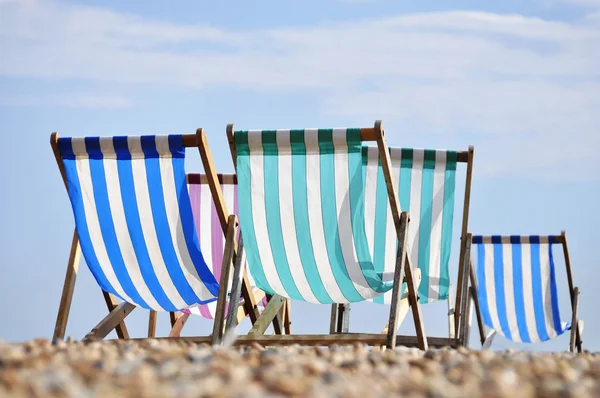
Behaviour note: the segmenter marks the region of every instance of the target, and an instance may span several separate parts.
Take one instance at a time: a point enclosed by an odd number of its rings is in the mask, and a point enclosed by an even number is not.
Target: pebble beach
[[[52,345],[48,340],[36,340],[31,342],[16,344],[0,343],[0,397],[283,397],[473,397],[600,397],[600,354],[540,353],[509,351],[500,352],[460,349],[444,349],[425,352],[399,347],[394,350],[379,351],[360,345],[323,348],[297,346],[270,348],[257,345],[240,348],[226,348],[164,340],[76,342],[68,341]]]

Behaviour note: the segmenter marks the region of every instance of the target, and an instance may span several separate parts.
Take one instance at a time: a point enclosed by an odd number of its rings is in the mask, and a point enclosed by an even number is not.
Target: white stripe
[[[161,157],[159,160],[163,193],[164,197],[166,214],[173,245],[177,259],[185,277],[191,287],[198,298],[202,300],[210,299],[216,297],[210,293],[198,274],[190,255],[183,231],[175,182],[173,164],[173,159],[168,157]],[[162,144],[157,140],[157,148]]]
[[[369,250],[372,256],[374,255],[375,229],[376,215],[377,180],[378,172],[378,159],[379,161],[377,147],[368,147],[367,152],[367,163],[365,173],[365,230],[367,238]]]
[[[92,245],[98,261],[99,265],[110,284],[119,296],[130,303],[134,303],[132,299],[125,293],[114,272],[111,261],[110,261],[102,235],[95,202],[94,194],[89,161],[83,155],[75,161],[78,176],[80,183],[82,202],[89,234]],[[85,142],[82,140],[72,140],[73,152],[83,153],[85,150]]]
[[[103,161],[108,199],[115,233],[118,244],[123,261],[128,274],[134,287],[146,304],[155,310],[165,310],[156,300],[150,291],[142,275],[139,263],[130,236],[123,205],[116,157],[114,149],[112,137],[103,137],[99,141],[103,155],[106,154],[108,158]]]
[[[398,239],[390,204],[386,185],[384,188],[386,193],[386,198],[385,202],[386,210],[385,243],[384,269],[387,274],[394,276],[397,256],[397,247]],[[398,204],[400,204],[399,194],[400,184],[401,158],[401,148],[392,148],[390,153],[392,170],[392,182],[396,190]],[[384,294],[384,304],[391,304],[393,291],[391,290]],[[400,271],[404,274],[404,269]],[[385,177],[383,182],[385,185]],[[403,279],[402,273],[401,280]]]
[[[411,266],[415,267],[419,266],[419,235],[421,216],[422,177],[424,162],[424,150],[420,149],[415,149],[413,152],[413,157],[411,175],[410,200],[410,207],[409,212],[410,216],[410,220],[408,228],[408,241],[409,257],[411,261]]]
[[[357,257],[352,225],[352,215],[350,205],[350,187],[348,163],[349,156],[346,138],[346,129],[333,129],[334,156],[335,190],[336,200],[336,209],[338,220],[338,229],[341,249],[347,271],[353,284],[360,295],[365,299],[373,297],[377,295],[369,286],[364,276]]]
[[[539,247],[540,252],[541,278],[542,293],[543,295],[544,318],[546,323],[546,328],[548,336],[551,339],[556,337],[557,333],[554,327],[553,311],[552,306],[552,298],[550,286],[550,263],[549,252],[550,248],[548,244],[540,244]]]
[[[488,305],[489,311],[493,326],[493,328],[502,334],[502,330],[498,315],[497,305],[496,301],[494,263],[494,244],[484,244],[485,256],[485,280]]]
[[[318,141],[318,129],[305,129],[306,163],[307,198],[308,218],[314,257],[321,280],[330,298],[336,303],[344,303],[348,302],[337,283],[330,264],[323,225],[320,180],[320,157]]]
[[[531,272],[532,268],[531,257],[531,247],[529,243],[529,237],[527,236],[521,237],[522,251],[521,249],[522,257],[522,267],[523,289],[523,296],[525,307],[526,320],[528,333],[532,342],[535,343],[541,341],[537,331],[534,305],[532,276]]]
[[[504,292],[507,321],[513,341],[521,342],[522,340],[519,331],[515,306],[514,293],[515,286],[513,276],[512,246],[510,243],[502,244],[503,258]]]
[[[226,185],[221,185],[221,188],[226,206],[228,211],[230,215],[233,214],[234,208],[234,185],[228,184],[224,184]],[[229,273],[228,286],[231,287],[234,273],[232,268],[231,272]],[[225,243],[225,236],[223,239],[223,251],[225,246],[226,242]],[[242,273],[240,273],[240,277],[243,277]],[[222,253],[220,257],[222,258]],[[222,259],[220,260],[222,263]],[[239,216],[238,221],[239,223]],[[239,231],[239,226],[238,229]],[[213,316],[214,318],[214,313]]]
[[[265,203],[264,158],[262,144],[262,131],[248,131],[248,143],[251,156],[249,155],[251,183],[252,220],[254,224],[258,253],[266,279],[272,289],[277,293],[285,297],[289,297],[289,294],[284,288],[278,274],[273,257],[268,232],[266,217]]]
[[[304,301],[318,303],[317,299],[314,295],[311,289],[303,268],[298,246],[296,232],[294,208],[292,165],[290,134],[290,130],[278,130],[276,137],[279,156],[277,156],[278,162],[278,189],[280,212],[281,231],[285,249],[285,253],[291,274],[295,284]],[[284,150],[282,155],[279,151],[280,148]]]
[[[180,295],[169,274],[158,242],[157,232],[153,220],[153,216],[149,193],[145,163],[145,159],[136,159],[131,162],[134,187],[136,193],[136,197],[141,227],[148,252],[150,260],[159,283],[170,301],[178,308],[186,308],[187,304]],[[141,151],[141,144],[140,137],[128,137],[128,146],[131,151]]]
[[[447,155],[445,151],[436,151],[435,156],[435,167],[433,175],[433,190],[431,230],[430,236],[429,289],[429,301],[434,301],[439,300],[441,281],[441,258],[442,236],[442,222],[443,218],[446,159]]]
[[[200,185],[200,204],[199,202],[200,210],[199,214],[200,224],[199,235],[201,251],[206,262],[214,273],[214,260],[212,257],[212,247],[213,243],[212,238],[212,215],[211,213],[213,204],[210,189],[208,185]]]

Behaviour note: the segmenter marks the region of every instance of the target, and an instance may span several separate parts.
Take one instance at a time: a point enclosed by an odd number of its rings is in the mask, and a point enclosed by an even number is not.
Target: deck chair
[[[450,282],[449,265],[453,231],[456,171],[459,163],[466,163],[466,177],[462,224],[463,237],[468,225],[471,180],[474,150],[471,146],[468,151],[460,152],[456,151],[404,148],[390,148],[393,181],[399,196],[401,209],[407,210],[411,217],[408,233],[408,251],[412,264],[418,265],[417,279],[422,278],[419,288],[419,296],[422,304],[443,300],[448,301],[449,345],[464,345],[467,341],[458,333],[459,322],[464,300],[463,283],[468,264],[464,262],[464,252],[461,247],[459,258],[458,293],[456,307],[452,296],[453,288]],[[363,170],[366,182],[365,195],[365,223],[370,251],[373,255],[376,270],[393,273],[396,248],[394,225],[390,221],[390,207],[385,199],[387,190],[377,146],[363,147]],[[348,325],[347,304],[332,308],[331,332],[340,332],[340,325]],[[408,311],[408,305],[404,284],[399,309],[399,324]],[[376,303],[391,304],[391,291],[370,300]]]
[[[249,269],[258,287],[273,296],[248,335],[238,337],[236,343],[241,345],[256,342],[266,345],[298,344],[305,345],[321,345],[344,344],[356,342],[393,347],[397,344],[417,346],[427,350],[428,343],[422,322],[416,288],[406,250],[408,214],[401,212],[391,175],[392,168],[381,122],[376,122],[374,128],[352,129],[328,129],[235,131],[232,124],[227,129],[233,159],[236,166],[240,196],[245,198],[239,205],[240,226],[244,236],[239,251],[247,256]],[[346,303],[364,301],[393,290],[389,324],[395,325],[400,284],[406,281],[417,336],[397,340],[394,326],[389,334],[341,334],[264,336],[266,328],[285,301],[291,299],[322,304]],[[365,183],[362,171],[362,145],[369,141],[376,141],[382,156],[383,173],[388,187],[387,199],[390,203],[391,215],[399,245],[393,277],[385,282],[383,273],[376,271],[369,251],[364,221],[364,195]]]
[[[174,312],[199,304],[217,303],[217,314],[222,314],[228,292],[228,276],[225,272],[218,282],[207,265],[194,227],[184,168],[185,148],[198,147],[208,177],[223,231],[226,235],[222,263],[229,264],[236,260],[236,244],[237,220],[235,216],[229,216],[217,178],[204,132],[199,128],[196,134],[130,137],[106,137],[58,138],[57,132],[51,135],[51,144],[72,205],[76,226],[73,238],[70,257],[53,338],[54,343],[64,338],[81,253],[103,293],[110,313],[85,336],[84,340],[104,339],[115,327],[119,338],[130,338],[124,323],[125,317],[137,307],[150,310],[149,334],[153,334],[156,319],[154,310]],[[221,339],[224,328],[224,318],[216,316],[211,341]],[[257,311],[245,279],[240,287],[250,311]]]
[[[205,255],[205,259],[215,277],[219,279],[221,275],[223,250],[225,242],[219,219],[217,207],[212,199],[212,195],[207,176],[203,174],[187,174],[188,189],[190,197],[194,222],[202,251]],[[171,332],[171,337],[178,337],[181,329],[191,314],[213,320],[216,314],[216,301],[211,303],[194,306],[181,311],[181,316],[177,317],[176,323]],[[235,174],[217,174],[218,180],[227,208],[233,210],[233,214],[238,214],[238,201],[237,178]],[[259,309],[263,309],[268,301],[265,293],[256,287],[251,275],[247,274],[248,279],[251,286],[252,292]],[[290,324],[289,307],[285,306],[282,310],[280,321],[284,323],[285,333],[290,333]],[[237,323],[241,322],[245,317],[249,317],[252,313],[245,307],[243,297],[237,311]],[[280,323],[274,322],[275,334],[281,334],[282,330]]]
[[[570,339],[569,350],[573,353],[576,347],[580,353],[582,349],[581,335],[584,323],[578,319],[578,303],[579,287],[574,287],[566,235],[564,231],[560,235],[552,236],[472,236],[472,243],[476,248],[474,256],[475,285],[470,288],[476,291],[476,307],[479,323],[480,338],[484,348],[489,348],[496,333],[513,342],[526,343],[538,343],[553,339],[570,330]],[[572,310],[571,322],[562,322],[559,310],[555,263],[552,248],[556,245],[561,245],[563,249]],[[488,334],[484,333],[484,325],[492,330]]]

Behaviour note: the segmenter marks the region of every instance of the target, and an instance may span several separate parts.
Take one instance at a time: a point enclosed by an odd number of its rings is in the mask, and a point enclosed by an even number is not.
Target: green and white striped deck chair
[[[240,342],[256,341],[266,345],[285,344],[327,345],[357,342],[391,347],[397,344],[417,346],[425,350],[428,345],[423,326],[412,272],[406,261],[406,247],[408,214],[400,212],[399,200],[393,188],[385,196],[391,209],[387,222],[394,225],[395,240],[400,242],[394,269],[386,274],[377,270],[370,253],[365,220],[365,181],[362,162],[364,141],[377,141],[380,153],[384,154],[382,172],[388,187],[392,187],[391,165],[383,130],[379,121],[374,128],[233,131],[233,125],[228,126],[228,136],[237,171],[240,200],[239,213],[244,253],[247,257],[248,266],[257,287],[270,294],[274,295],[248,336],[239,337]],[[396,325],[396,307],[399,297],[399,290],[403,280],[407,281],[417,336],[396,340],[395,328],[390,328],[390,334],[349,334],[262,336],[285,299],[292,299],[324,304],[360,302],[391,292],[390,325]]]
[[[448,300],[450,338],[455,336],[454,304],[451,296],[452,290],[449,268],[453,231],[456,174],[458,163],[463,162],[467,163],[467,175],[463,221],[463,232],[468,226],[468,210],[473,153],[473,148],[463,152],[445,150],[402,148],[390,148],[390,155],[394,187],[399,194],[400,208],[410,214],[410,223],[408,229],[408,251],[411,265],[418,268],[417,278],[422,278],[419,287],[419,296],[421,304],[444,300]],[[376,271],[384,274],[393,273],[395,267],[397,244],[395,231],[391,216],[391,210],[386,198],[387,189],[378,148],[374,146],[364,146],[362,150],[363,171],[365,183],[365,228],[370,252],[373,256],[373,260]],[[391,291],[369,300],[377,303],[390,304],[392,299]],[[408,310],[408,303],[406,298],[401,301],[399,309],[401,320]],[[347,325],[347,308],[341,307],[338,311],[338,325],[344,322],[339,320],[344,317]],[[462,292],[462,270],[460,266],[459,291]],[[464,254],[460,252],[461,264]],[[337,318],[332,314],[332,322]]]

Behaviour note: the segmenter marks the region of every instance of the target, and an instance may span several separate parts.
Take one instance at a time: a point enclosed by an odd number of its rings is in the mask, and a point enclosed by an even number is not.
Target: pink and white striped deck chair
[[[195,225],[200,245],[206,261],[217,280],[220,280],[224,245],[225,240],[216,207],[211,195],[207,177],[202,174],[187,174],[188,188]],[[238,214],[238,199],[237,178],[236,174],[217,174],[227,208],[233,210],[233,214]],[[182,315],[179,319],[180,327],[176,328],[177,317],[172,318],[174,328],[171,335],[179,333],[189,315],[198,315],[207,319],[214,319],[216,310],[216,301],[208,304],[194,306],[181,311]],[[268,302],[268,298],[264,292],[256,287],[250,273],[246,273],[255,300],[259,308],[264,308]],[[247,310],[243,307],[244,301],[241,296],[237,317],[238,323],[249,315]],[[289,318],[285,309],[283,320],[285,325],[289,325]],[[229,304],[227,304],[225,310],[227,315]],[[279,330],[279,324],[274,327]],[[276,330],[277,334],[282,331]],[[231,279],[228,285],[231,286]]]

